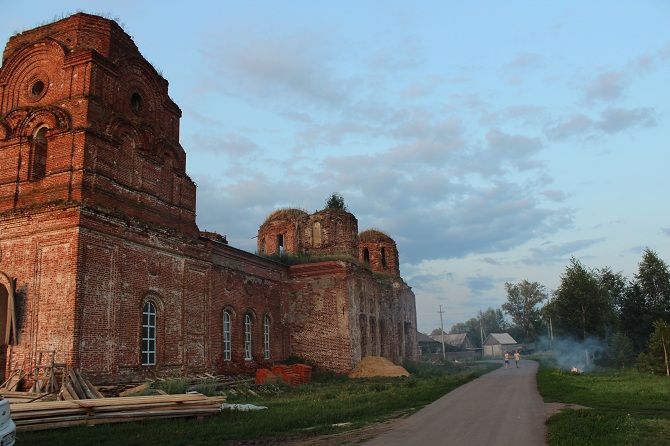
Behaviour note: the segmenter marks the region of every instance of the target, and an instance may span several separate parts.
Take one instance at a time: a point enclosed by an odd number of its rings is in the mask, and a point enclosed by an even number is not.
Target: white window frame
[[[232,357],[232,353],[231,330],[232,326],[231,323],[232,315],[228,310],[224,310],[223,315],[223,357],[224,361],[231,361]]]
[[[244,317],[244,360],[252,360],[252,323],[253,323],[251,314],[246,313]]]
[[[270,319],[269,315],[265,315],[263,322],[263,345],[264,359],[266,360],[270,359],[271,354],[270,349]]]
[[[143,366],[151,366],[156,365],[156,336],[157,324],[156,320],[157,316],[156,306],[153,302],[149,301],[144,304],[142,315],[142,332],[141,357]]]

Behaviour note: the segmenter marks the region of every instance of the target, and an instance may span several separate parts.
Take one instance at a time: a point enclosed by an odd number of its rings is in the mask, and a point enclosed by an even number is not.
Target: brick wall
[[[12,37],[4,51],[0,79],[0,272],[16,280],[17,342],[4,353],[5,374],[18,367],[30,372],[41,351],[56,350],[56,361],[84,369],[96,383],[196,372],[242,372],[298,354],[324,367],[345,373],[365,354],[380,354],[396,361],[416,356],[414,294],[397,276],[374,273],[353,261],[328,261],[288,267],[226,245],[225,238],[200,231],[195,222],[195,185],[185,173],[186,154],[179,143],[179,109],[168,96],[167,83],[144,59],[128,35],[113,21],[83,13]],[[279,234],[286,253],[359,256],[358,223],[352,213],[329,209],[310,215],[297,209],[273,213],[259,228],[259,252],[275,253]],[[143,308],[150,303],[155,310],[156,364],[142,364]],[[224,356],[224,311],[230,316],[231,358]],[[395,269],[382,270],[371,260],[371,270],[397,273],[397,253],[388,258]],[[251,358],[245,356],[247,329],[251,335]]]

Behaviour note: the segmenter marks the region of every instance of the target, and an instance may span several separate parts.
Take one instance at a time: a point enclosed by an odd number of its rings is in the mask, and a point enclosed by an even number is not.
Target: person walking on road
[[[517,349],[514,354],[514,358],[515,362],[517,368],[519,368],[520,354],[520,353]]]
[[[504,367],[505,369],[509,368],[509,361],[510,357],[509,352],[506,351],[504,354]]]

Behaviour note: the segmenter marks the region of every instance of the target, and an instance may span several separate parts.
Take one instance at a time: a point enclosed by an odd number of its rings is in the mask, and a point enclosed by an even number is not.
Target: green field
[[[90,426],[39,432],[19,432],[16,446],[29,445],[93,445],[97,446],[114,445],[151,445],[170,446],[223,444],[229,440],[240,440],[270,437],[298,437],[329,433],[359,427],[369,423],[414,412],[451,390],[500,365],[427,366],[417,364],[410,367],[413,377],[406,378],[349,379],[345,377],[327,376],[315,377],[315,382],[295,388],[284,387],[277,395],[263,395],[256,398],[229,398],[230,402],[241,402],[267,406],[267,410],[255,412],[225,412],[220,415],[200,421],[187,419]],[[343,427],[332,426],[339,423],[350,423]]]
[[[629,445],[670,445],[670,377],[638,373],[634,370],[623,371],[614,369],[597,370],[583,375],[577,375],[543,364],[538,374],[538,386],[541,394],[546,402],[558,402],[578,404],[590,408],[581,410],[567,410],[550,418],[547,424],[550,446],[572,445],[577,446],[601,445],[606,446]]]

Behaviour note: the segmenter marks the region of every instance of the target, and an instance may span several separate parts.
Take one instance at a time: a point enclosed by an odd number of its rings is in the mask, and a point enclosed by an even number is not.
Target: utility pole
[[[482,350],[482,354],[483,356],[484,341],[483,334],[482,315],[480,310],[480,341]]]
[[[551,317],[550,315],[549,320],[549,331],[550,345],[550,349],[554,348],[553,347],[553,327]]]
[[[440,314],[441,330],[441,338],[442,350],[443,360],[446,359],[445,347],[444,342],[444,333],[443,320],[443,316],[444,310],[443,312],[442,307],[440,304],[438,313]]]

